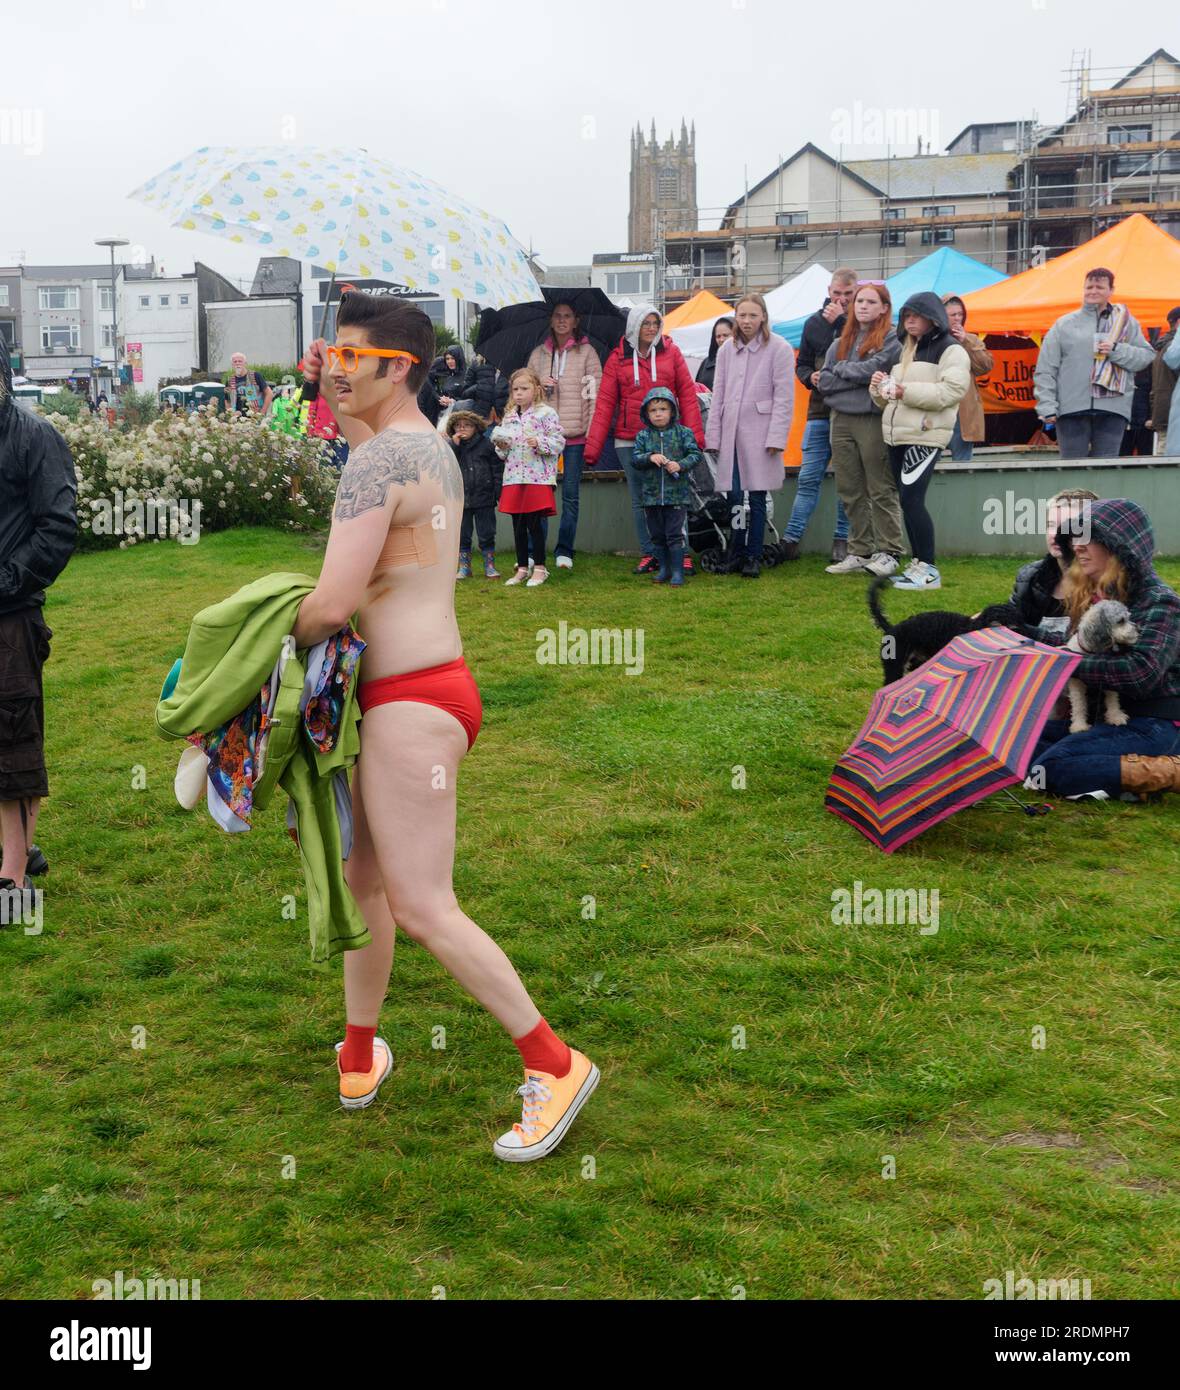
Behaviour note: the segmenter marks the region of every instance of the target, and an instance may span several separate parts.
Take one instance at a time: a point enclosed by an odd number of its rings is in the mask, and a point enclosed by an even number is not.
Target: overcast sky
[[[17,7],[7,0],[0,9],[4,80],[0,93],[0,264],[104,260],[93,238],[123,235],[177,274],[198,258],[235,277],[250,273],[258,255],[216,238],[169,228],[161,217],[125,197],[135,186],[200,145],[278,143],[293,132],[299,145],[359,144],[435,179],[498,215],[548,264],[587,263],[595,251],[626,250],[630,129],[655,119],[660,138],[695,118],[701,225],[714,225],[723,206],[807,140],[836,154],[834,131],[861,111],[866,134],[873,114],[912,108],[943,147],[969,122],[1020,118],[1059,121],[1068,113],[1065,75],[1075,51],[1090,49],[1096,87],[1163,47],[1180,54],[1180,27],[1157,0],[1119,7],[1097,0],[945,0],[940,5],[846,1],[826,7],[765,0],[541,0],[534,6],[464,0],[349,0],[343,5],[243,0],[54,0]],[[845,158],[878,158],[885,150],[868,146],[844,150]]]

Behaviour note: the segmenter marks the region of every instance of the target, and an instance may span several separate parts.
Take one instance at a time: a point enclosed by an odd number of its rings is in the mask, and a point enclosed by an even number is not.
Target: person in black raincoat
[[[497,369],[481,357],[475,355],[467,371],[459,399],[464,399],[472,403],[468,408],[486,419],[490,417],[497,401]]]
[[[3,838],[3,856],[0,860],[0,891],[30,887],[27,870],[43,871],[44,858],[32,843],[41,798],[49,794],[44,755],[44,718],[42,668],[49,654],[52,633],[43,619],[44,593],[64,569],[77,543],[76,477],[72,456],[61,434],[43,417],[19,406],[13,394],[8,353],[0,353],[0,834]]]
[[[714,384],[717,354],[723,342],[734,335],[734,319],[728,316],[717,319],[713,327],[708,355],[701,364],[695,378],[696,383],[703,385],[711,392]]]
[[[504,462],[485,434],[486,422],[482,416],[468,411],[453,411],[446,422],[446,434],[458,461],[464,489],[464,506],[461,520],[458,578],[464,579],[472,576],[471,562],[472,536],[475,531],[483,558],[485,578],[500,579],[494,560],[497,506],[503,482]]]
[[[440,404],[445,408],[449,407],[458,410],[468,410],[472,408],[471,399],[464,393],[467,379],[467,368],[463,350],[457,343],[445,349],[443,356],[445,371],[438,383],[437,388]]]

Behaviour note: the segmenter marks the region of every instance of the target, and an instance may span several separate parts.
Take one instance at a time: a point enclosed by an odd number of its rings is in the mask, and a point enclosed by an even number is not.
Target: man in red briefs
[[[523,1119],[493,1144],[497,1158],[523,1162],[552,1153],[599,1082],[599,1071],[586,1057],[554,1036],[502,950],[461,910],[453,890],[457,770],[478,732],[482,713],[478,690],[463,658],[453,601],[464,487],[452,450],[417,408],[416,397],[434,354],[431,320],[415,305],[351,291],[341,299],[334,348],[317,339],[305,356],[305,377],[318,383],[349,444],[319,582],[300,607],[294,635],[298,648],[314,645],[358,615],[358,629],[367,645],[361,668],[362,745],[353,784],[354,843],[345,874],[372,936],[370,946],[344,954],[347,1037],[338,1047],[339,1096],[346,1109],[366,1107],[392,1069],[391,1048],[375,1031],[391,972],[396,925],[427,948],[463,987],[493,1014],[513,1038],[524,1062]]]

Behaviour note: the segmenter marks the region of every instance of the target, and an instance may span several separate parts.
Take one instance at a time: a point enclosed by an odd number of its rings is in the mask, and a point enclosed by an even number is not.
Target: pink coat
[[[718,451],[717,488],[723,492],[731,488],[733,451],[738,450],[741,484],[745,490],[780,490],[785,476],[781,452],[786,446],[791,426],[795,384],[793,348],[782,338],[772,333],[767,343],[758,335],[748,344],[740,344],[732,337],[717,352],[713,396],[707,420],[706,447]]]

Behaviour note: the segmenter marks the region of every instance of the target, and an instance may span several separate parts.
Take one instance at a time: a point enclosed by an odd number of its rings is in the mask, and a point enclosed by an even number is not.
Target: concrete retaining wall
[[[1086,463],[1062,461],[1056,453],[1037,454],[999,450],[980,450],[969,465],[940,460],[926,498],[936,529],[938,553],[949,555],[987,554],[1036,555],[1045,551],[1041,532],[1036,525],[1037,503],[1066,488],[1088,488],[1102,497],[1128,496],[1142,506],[1152,519],[1159,554],[1180,556],[1180,459],[1126,459]],[[576,549],[589,553],[638,553],[625,480],[618,474],[599,476],[588,470],[581,489]],[[834,480],[829,472],[822,486],[820,501],[803,542],[804,552],[826,553],[830,547],[835,515]],[[795,472],[791,470],[782,491],[772,495],[774,520],[783,529],[795,496]],[[511,522],[500,516],[496,543],[502,549],[512,549]],[[549,520],[549,548],[556,542],[559,516]]]

